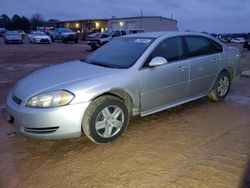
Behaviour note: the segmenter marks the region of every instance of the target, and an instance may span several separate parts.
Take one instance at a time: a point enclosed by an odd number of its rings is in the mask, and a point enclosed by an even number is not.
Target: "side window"
[[[122,35],[126,35],[126,33],[123,29],[121,32]]]
[[[223,52],[223,47],[221,45],[214,41],[210,39],[209,38],[211,48],[211,52],[215,53],[219,53]]]
[[[158,56],[166,58],[168,61],[169,62],[170,62],[182,59],[183,57],[183,52],[182,41],[181,37],[173,37],[175,38],[171,38],[164,41],[157,46],[146,61],[144,67],[147,67],[149,63],[153,58]]]
[[[101,38],[108,38],[108,35],[106,34],[102,34]]]
[[[120,31],[115,31],[112,36],[113,37],[120,37],[121,36]]]
[[[189,37],[185,37],[185,38],[189,53],[189,57],[193,57],[205,55],[219,53],[223,51],[223,47],[214,41],[205,37],[195,36],[187,36]]]

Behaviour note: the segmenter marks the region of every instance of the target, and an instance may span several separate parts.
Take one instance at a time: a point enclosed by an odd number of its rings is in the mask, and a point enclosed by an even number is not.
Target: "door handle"
[[[181,66],[178,66],[177,71],[182,72],[184,72],[188,67],[183,65],[179,65]]]
[[[212,60],[212,63],[219,63],[220,61],[220,59],[216,58]]]

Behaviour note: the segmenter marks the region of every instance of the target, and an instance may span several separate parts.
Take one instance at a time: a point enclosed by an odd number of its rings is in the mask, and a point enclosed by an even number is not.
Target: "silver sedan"
[[[130,116],[140,115],[145,116],[206,96],[215,101],[219,101],[226,97],[230,89],[231,81],[239,75],[239,69],[240,53],[238,49],[227,46],[211,36],[197,33],[173,32],[155,32],[153,33],[143,33],[116,38],[93,53],[85,59],[66,63],[39,70],[20,80],[11,91],[7,99],[7,119],[12,122],[18,131],[26,135],[41,138],[51,139],[79,137],[83,131],[87,137],[96,143],[105,143],[113,141],[123,134],[128,125]]]

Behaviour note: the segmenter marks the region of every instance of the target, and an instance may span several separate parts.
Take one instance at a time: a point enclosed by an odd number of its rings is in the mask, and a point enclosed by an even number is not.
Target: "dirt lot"
[[[6,122],[1,113],[0,118],[0,188],[25,187],[142,187],[216,187],[221,188],[250,187],[250,94],[250,78],[241,78],[233,83],[230,94],[224,101],[219,103],[211,102],[206,98],[169,110],[143,118],[134,118],[130,121],[130,125],[124,136],[115,142],[105,145],[96,145],[83,136],[79,139],[48,141],[33,139],[15,133],[13,127]],[[22,45],[5,45],[0,40],[0,110],[4,110],[4,104],[7,94],[18,79],[37,69],[70,60],[83,58],[86,54],[86,46],[82,44],[63,44],[41,45],[26,44]],[[250,69],[250,53],[242,49],[243,59],[243,69]]]

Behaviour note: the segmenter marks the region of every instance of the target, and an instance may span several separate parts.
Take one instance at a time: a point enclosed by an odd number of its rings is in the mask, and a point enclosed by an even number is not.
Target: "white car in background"
[[[43,32],[39,31],[33,31],[35,32],[31,32],[28,37],[29,38],[29,42],[32,43],[46,43],[51,44],[52,42],[51,43],[51,38]]]
[[[245,39],[241,37],[236,37],[238,38],[234,38],[230,41],[233,43],[244,43],[245,41]]]

